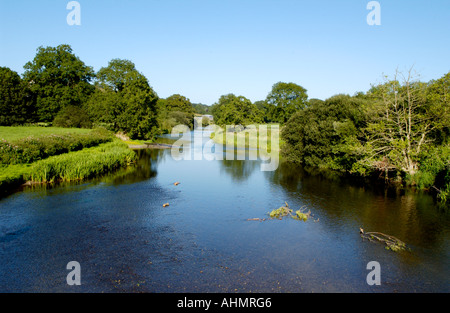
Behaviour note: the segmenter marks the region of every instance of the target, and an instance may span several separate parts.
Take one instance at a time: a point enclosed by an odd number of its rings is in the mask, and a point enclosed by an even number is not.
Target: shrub
[[[80,107],[69,105],[61,110],[56,116],[52,124],[57,127],[74,128],[92,128],[92,123],[86,111]]]

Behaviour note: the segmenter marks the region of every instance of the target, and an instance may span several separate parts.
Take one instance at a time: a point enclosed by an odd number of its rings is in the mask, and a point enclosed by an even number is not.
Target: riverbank
[[[51,157],[29,164],[23,164],[11,165],[0,169],[0,190],[4,194],[24,184],[49,183],[75,181],[80,181],[111,172],[119,168],[128,166],[136,161],[136,155],[128,146],[116,138],[114,141],[90,148],[79,151]]]
[[[224,129],[217,127],[210,137],[215,143],[230,146],[237,148],[266,149],[270,149],[272,152],[281,150],[284,143],[280,136],[281,131],[278,125],[252,125],[255,127],[244,128],[243,126],[238,126],[231,128]]]
[[[91,130],[30,127],[2,127],[0,159],[0,196],[4,196],[24,184],[30,185],[36,184],[84,180],[111,172],[119,168],[128,166],[136,161],[136,153],[131,150],[128,145],[105,130]]]

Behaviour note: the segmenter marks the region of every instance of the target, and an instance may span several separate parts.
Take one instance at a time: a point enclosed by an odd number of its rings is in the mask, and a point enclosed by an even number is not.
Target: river
[[[431,196],[411,191],[399,192],[365,186],[348,180],[309,173],[300,167],[281,162],[276,171],[260,171],[260,160],[174,160],[170,149],[160,150],[138,150],[139,162],[135,168],[124,170],[83,183],[28,187],[0,200],[0,292],[262,292],[266,293],[341,292],[449,292],[450,228],[450,214],[436,206]],[[247,219],[267,218],[269,212],[282,206],[286,202],[295,210],[305,207],[315,216],[305,222],[287,218],[252,222]],[[359,227],[367,231],[381,232],[397,237],[407,244],[407,250],[396,252],[386,249],[383,244],[361,239]],[[71,260],[80,263],[81,286],[67,285],[66,278],[70,271],[66,267]],[[366,267],[370,261],[378,261],[380,285],[369,285],[366,279],[372,271]],[[208,132],[201,132],[204,143],[209,137]]]

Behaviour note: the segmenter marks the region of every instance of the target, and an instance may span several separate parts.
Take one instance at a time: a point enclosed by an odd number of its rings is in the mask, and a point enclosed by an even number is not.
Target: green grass
[[[34,135],[9,141],[0,138],[0,167],[16,164],[27,164],[53,156],[80,150],[99,145],[99,144],[112,141],[113,137],[112,133],[104,129],[99,128],[77,133],[70,132],[62,133],[60,129],[54,129],[56,134],[51,134],[43,135],[38,132],[39,136]],[[17,134],[21,128],[19,127],[8,128],[10,138],[18,138]]]
[[[124,143],[117,139],[112,142],[105,143],[95,147],[87,148],[83,150],[50,157],[44,160],[37,161],[31,164],[24,164],[10,165],[6,167],[0,167],[0,195],[4,194],[28,181],[35,183],[47,183],[71,181],[79,181],[91,178],[111,172],[120,168],[128,166],[136,161],[137,155]]]
[[[272,130],[269,124],[267,128],[267,134],[265,131],[264,133],[260,132],[258,127],[256,131],[247,132],[245,131],[231,133],[227,133],[222,129],[216,132],[211,134],[211,137],[215,143],[226,145],[231,145],[238,148],[251,148],[260,149],[260,143],[266,143],[269,150],[272,148],[278,151],[279,151],[283,143],[280,137],[280,129]],[[274,143],[273,148],[272,145],[272,140],[271,132],[274,131],[278,132],[277,136],[279,141]],[[245,143],[242,146],[237,143]]]
[[[33,163],[27,172],[24,176],[25,180],[35,182],[48,183],[60,181],[73,181],[84,180],[110,172],[121,167],[127,166],[136,161],[137,156],[126,144],[117,139],[113,142],[102,144],[97,147],[90,148],[75,152],[57,156],[51,157],[47,159]]]
[[[14,142],[23,138],[30,137],[28,136],[38,137],[52,135],[79,134],[85,134],[90,132],[90,129],[70,128],[48,127],[24,127],[26,126],[12,127],[0,126],[0,139],[3,139],[9,142]]]

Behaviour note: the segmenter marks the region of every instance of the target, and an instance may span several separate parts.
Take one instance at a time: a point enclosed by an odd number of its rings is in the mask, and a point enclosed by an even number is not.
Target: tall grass
[[[107,173],[119,168],[129,165],[137,160],[136,153],[129,149],[127,145],[117,140],[101,145],[97,147],[90,148],[80,151],[52,157],[33,163],[26,174],[24,175],[24,179],[34,182],[49,183],[59,181],[74,181],[87,179]]]
[[[80,133],[74,134],[70,133],[60,134],[51,134],[39,137],[31,136],[8,142],[4,139],[0,140],[0,166],[30,163],[52,156],[80,150],[90,147],[96,146],[103,143],[112,141],[112,134],[104,129],[97,129],[86,133]]]

